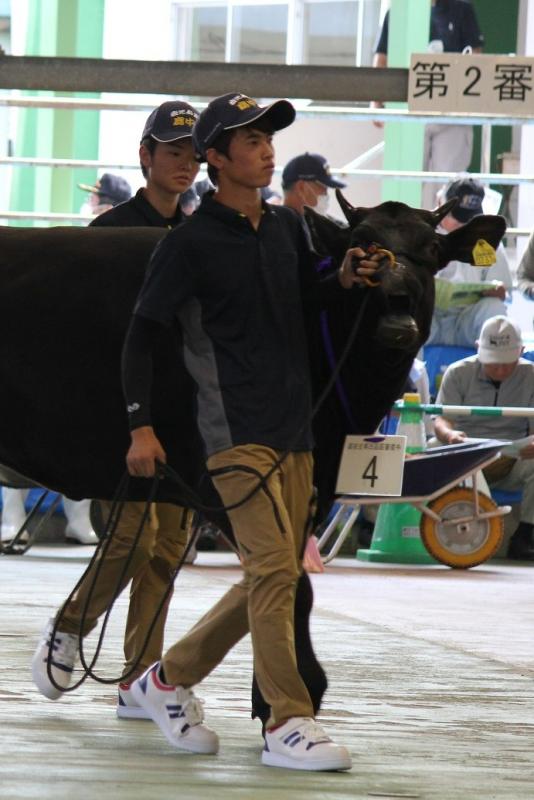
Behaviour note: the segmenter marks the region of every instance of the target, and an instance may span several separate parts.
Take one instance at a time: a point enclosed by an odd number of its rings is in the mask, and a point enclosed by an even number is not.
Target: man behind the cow
[[[427,344],[439,344],[468,347],[473,347],[479,336],[483,323],[489,318],[508,313],[505,303],[507,292],[512,290],[513,281],[504,247],[500,244],[496,251],[496,263],[488,267],[476,267],[460,261],[452,261],[437,273],[436,278],[450,281],[455,284],[468,284],[472,282],[488,286],[480,291],[479,299],[473,302],[469,292],[465,299],[456,299],[454,303],[444,308],[436,307],[434,311],[431,330]],[[469,177],[462,177],[449,183],[438,195],[440,202],[445,202],[455,198],[458,202],[442,220],[438,229],[441,233],[450,233],[462,227],[475,217],[484,213],[482,204],[485,194],[484,186],[477,180]]]
[[[199,170],[191,140],[193,125],[199,113],[180,99],[163,103],[149,115],[143,131],[139,153],[141,167],[146,183],[132,198],[107,211],[92,221],[91,226],[151,226],[171,229],[183,220],[179,204],[180,195],[191,186]],[[139,657],[151,624],[176,567],[182,556],[189,536],[190,514],[186,509],[170,504],[159,503],[152,507],[150,522],[146,525],[123,581],[123,587],[132,579],[129,609],[124,641],[125,674],[133,668]],[[118,526],[100,568],[100,573],[84,618],[83,636],[87,635],[96,625],[99,617],[108,609],[140,523],[145,503],[125,502]],[[52,658],[52,676],[60,686],[68,687],[77,653],[80,627],[84,608],[94,575],[91,571],[63,612]],[[35,683],[43,694],[50,699],[57,699],[61,694],[51,683],[47,674],[47,660],[52,626],[49,622],[33,660],[32,672]],[[159,615],[145,651],[130,680],[139,675],[162,654],[164,630],[168,607],[167,603]],[[129,684],[119,684],[117,714],[121,718],[145,718],[149,715],[132,698]],[[166,340],[162,357],[175,357],[174,344]],[[109,515],[112,503],[102,502],[105,519]]]
[[[436,402],[440,405],[506,406],[530,408],[534,407],[534,364],[520,357],[523,350],[521,331],[517,324],[503,316],[495,316],[484,323],[477,346],[478,354],[453,363],[445,371]],[[437,416],[434,423],[436,437],[445,444],[462,443],[468,436],[517,441],[513,458],[506,454],[483,470],[491,487],[507,490],[522,489],[523,495],[520,510],[520,523],[510,539],[507,557],[517,559],[533,559],[532,534],[534,530],[534,437],[532,433],[532,418],[523,417],[464,416],[456,417]]]
[[[274,169],[273,133],[291,124],[296,114],[290,102],[281,99],[264,108],[245,95],[234,93],[214,99],[200,115],[193,134],[198,156],[207,161],[210,178],[217,187],[214,194],[205,195],[196,213],[166,237],[156,252],[135,310],[124,353],[123,376],[131,422],[132,442],[126,461],[131,475],[151,477],[157,460],[164,462],[167,456],[153,429],[149,411],[151,367],[145,353],[154,352],[162,326],[171,330],[178,323],[183,333],[186,365],[198,387],[198,424],[206,447],[208,468],[223,502],[228,506],[252,494],[245,503],[228,512],[246,575],[176,644],[131,686],[135,698],[150,714],[174,748],[209,754],[218,751],[218,736],[203,724],[203,708],[191,689],[215,668],[225,655],[250,630],[258,685],[271,708],[262,760],[267,765],[309,770],[348,769],[352,765],[348,751],[332,742],[314,720],[313,704],[296,665],[294,634],[295,587],[300,574],[312,492],[311,394],[302,305],[317,300],[314,266],[300,220],[292,210],[262,202],[259,189],[270,184]],[[322,301],[336,303],[343,291],[375,270],[367,261],[355,276],[351,266],[352,255],[364,256],[363,250],[349,251],[339,272],[320,281]]]
[[[343,188],[347,185],[331,175],[327,161],[323,156],[306,152],[290,160],[285,166],[282,173],[282,186],[284,193],[283,201],[285,206],[292,208],[300,214],[304,214],[304,207],[309,206],[319,213],[326,214],[329,202],[328,188]]]

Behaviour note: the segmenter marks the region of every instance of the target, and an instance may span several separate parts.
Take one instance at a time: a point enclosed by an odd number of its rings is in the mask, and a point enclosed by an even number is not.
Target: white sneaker
[[[73,540],[84,545],[96,545],[99,541],[98,537],[93,529],[90,516],[91,504],[92,501],[88,499],[75,501],[63,496],[63,505],[67,522],[65,530],[65,536],[66,540]]]
[[[192,545],[188,552],[184,563],[188,564],[192,564],[194,563],[196,559],[198,554],[196,549],[194,545]]]
[[[170,744],[177,749],[198,753],[213,754],[218,753],[219,743],[216,733],[202,723],[204,718],[202,704],[192,691],[181,686],[172,686],[162,683],[159,677],[160,662],[156,662],[138,679],[131,684],[130,690],[133,697],[141,707],[145,709],[161,730]]]
[[[65,529],[65,539],[68,541],[74,541],[83,545],[97,545],[99,541],[98,537],[92,529],[82,529],[77,526],[72,525],[68,523]]]
[[[118,718],[125,719],[152,719],[149,713],[137,703],[132,694],[131,689],[131,684],[123,683],[119,683],[118,688],[118,698],[116,712]]]
[[[63,632],[57,631],[52,647],[52,652],[50,662],[51,674],[56,684],[65,689],[69,686],[78,650],[78,636]],[[62,691],[52,684],[48,675],[47,665],[55,620],[51,619],[47,624],[32,660],[32,679],[39,690],[47,699],[56,700],[61,696]]]
[[[269,766],[282,767],[292,769],[318,771],[339,770],[349,770],[352,765],[350,754],[345,747],[335,744],[318,724],[312,718],[295,717],[287,720],[284,724],[270,732],[265,731],[265,745],[262,755],[262,763]]]

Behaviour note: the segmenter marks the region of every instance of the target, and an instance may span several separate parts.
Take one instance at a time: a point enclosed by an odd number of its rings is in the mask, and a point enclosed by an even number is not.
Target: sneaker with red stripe
[[[118,698],[116,712],[118,718],[125,719],[146,719],[151,720],[150,714],[142,707],[137,703],[132,694],[131,689],[131,684],[127,683],[119,683],[118,688]]]
[[[202,705],[191,689],[164,684],[159,675],[160,662],[156,662],[139,678],[131,684],[130,691],[134,699],[148,714],[159,727],[170,744],[177,749],[195,753],[214,754],[218,752],[219,742],[215,732],[203,724],[204,714]]]

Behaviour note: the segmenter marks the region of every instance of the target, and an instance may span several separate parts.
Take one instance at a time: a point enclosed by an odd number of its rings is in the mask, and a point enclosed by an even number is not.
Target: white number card
[[[336,494],[401,496],[402,485],[406,437],[401,435],[378,435],[364,436],[350,435],[345,438],[344,448],[341,459],[336,487]]]

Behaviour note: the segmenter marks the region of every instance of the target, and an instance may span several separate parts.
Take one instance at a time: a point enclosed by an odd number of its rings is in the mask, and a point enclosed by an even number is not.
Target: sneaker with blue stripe
[[[78,651],[78,636],[56,630],[56,634],[52,643],[55,620],[51,618],[48,622],[32,660],[32,677],[35,684],[41,693],[50,700],[57,700],[62,694],[61,688],[66,689],[70,683]],[[48,672],[48,661],[50,657],[50,671],[56,686],[51,682]]]
[[[340,771],[349,770],[352,765],[350,754],[345,747],[335,744],[313,718],[294,717],[289,719],[284,724],[265,732],[265,745],[262,754],[262,761],[264,765],[291,769],[317,771]]]
[[[202,704],[191,689],[164,684],[159,675],[160,662],[156,662],[139,678],[131,684],[130,690],[134,700],[142,707],[159,727],[169,743],[177,749],[195,753],[214,754],[218,752],[219,741],[215,732],[203,724],[204,714]]]
[[[123,719],[152,719],[149,713],[137,703],[132,694],[131,689],[131,684],[127,683],[119,683],[118,688],[118,698],[116,710],[117,717]]]

